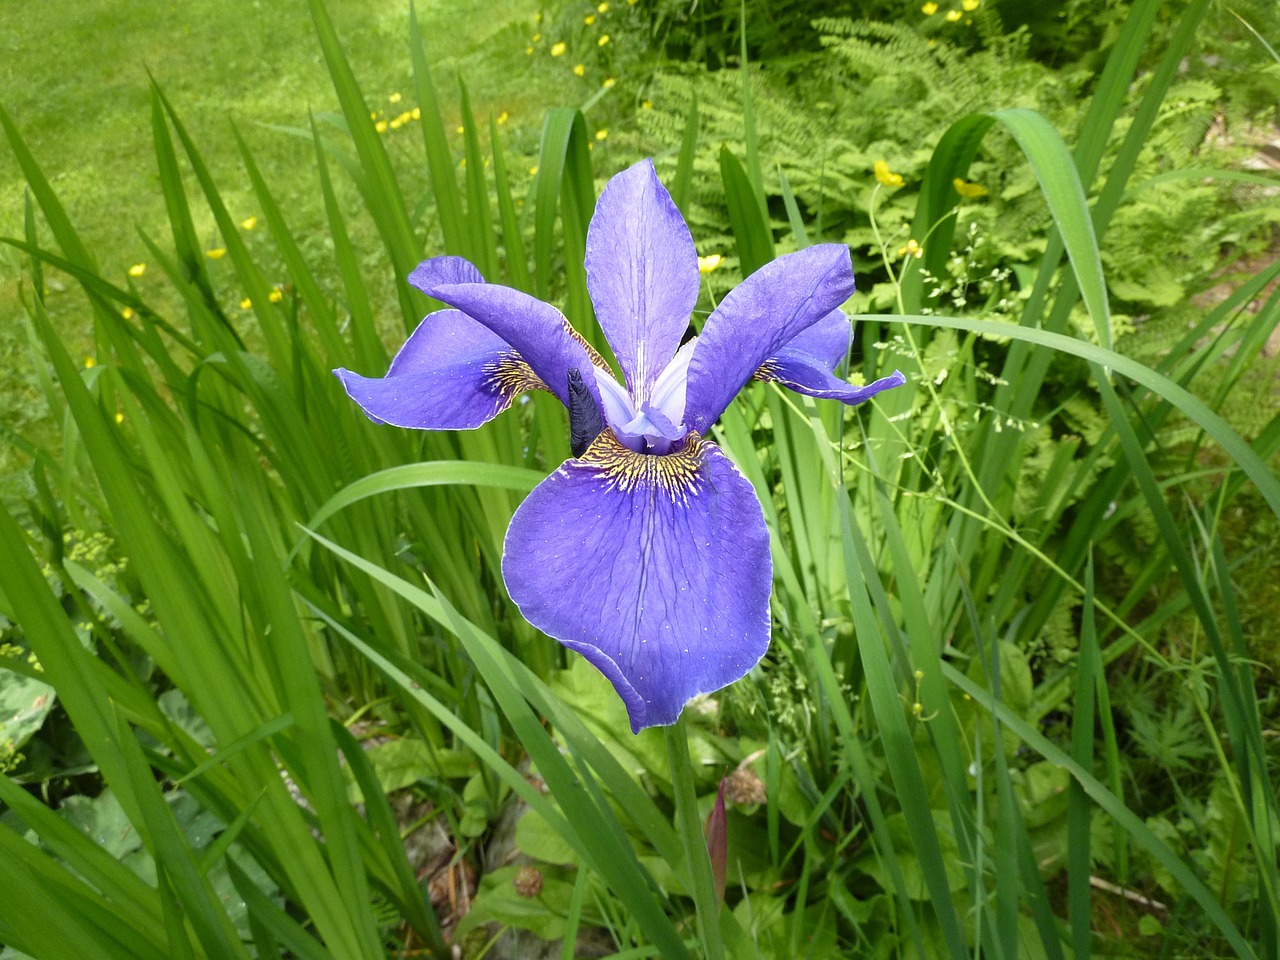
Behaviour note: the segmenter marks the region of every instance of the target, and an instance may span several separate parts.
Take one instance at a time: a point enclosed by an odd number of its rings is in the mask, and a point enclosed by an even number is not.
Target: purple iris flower
[[[437,257],[418,265],[408,281],[451,308],[428,315],[400,350],[384,378],[367,378],[343,369],[335,371],[349,394],[373,421],[417,429],[468,429],[483,425],[528,390],[548,390],[569,407],[574,457],[545,479],[516,510],[506,536],[502,569],[510,596],[531,624],[587,658],[612,682],[626,705],[633,731],[675,722],[688,699],[738,681],[764,656],[770,640],[771,556],[763,512],[753,487],[706,433],[739,391],[752,379],[775,381],[802,394],[856,404],[905,381],[900,373],[857,387],[832,374],[847,354],[852,332],[839,308],[855,290],[847,246],[820,244],[779,258],[758,270],[724,298],[697,335],[681,346],[701,285],[691,232],[647,159],[611,178],[603,191],[590,224],[586,250],[587,285],[599,320],[627,381],[624,389],[601,357],[556,308],[511,288],[486,283],[476,267],[460,257]]]

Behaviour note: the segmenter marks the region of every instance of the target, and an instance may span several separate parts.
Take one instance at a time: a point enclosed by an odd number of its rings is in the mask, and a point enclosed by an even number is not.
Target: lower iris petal
[[[769,597],[772,577],[767,528],[753,487],[716,445],[691,434],[675,452],[660,457],[635,453],[606,429],[581,458],[567,462],[535,489],[515,513],[506,540],[502,569],[511,597],[532,624],[590,660],[615,686],[627,707],[633,730],[676,722],[685,703],[694,695],[715,691],[744,676],[766,652],[770,635]]]

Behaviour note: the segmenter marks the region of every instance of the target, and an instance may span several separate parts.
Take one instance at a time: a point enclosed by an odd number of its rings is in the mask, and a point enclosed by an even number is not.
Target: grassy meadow
[[[1280,16],[1269,3],[964,0],[948,3],[684,0],[187,3],[95,0],[23,6],[0,44],[0,960],[451,957],[784,958],[1280,958],[1280,799],[1277,794],[1280,539],[1279,176],[1265,158],[1277,134]],[[907,383],[854,408],[752,380],[706,432],[759,499],[772,562],[768,654],[738,682],[689,701],[677,724],[632,733],[624,700],[599,670],[525,621],[503,577],[507,529],[519,505],[568,459],[579,420],[548,390],[532,390],[478,430],[404,430],[370,420],[342,390],[336,367],[377,378],[435,302],[404,281],[420,260],[465,256],[487,280],[556,305],[616,372],[583,267],[591,216],[609,178],[648,156],[691,232],[700,263],[694,333],[743,280],[816,243],[848,247],[858,287],[843,305],[855,335],[837,376],[863,385],[901,369]]]

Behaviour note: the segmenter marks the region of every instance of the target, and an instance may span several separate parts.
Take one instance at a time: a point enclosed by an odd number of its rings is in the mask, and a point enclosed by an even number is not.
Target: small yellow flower
[[[567,50],[567,46],[565,42],[561,41],[556,43],[551,47],[550,52],[551,56],[558,57],[564,54]]]
[[[421,119],[421,112],[420,108],[415,106],[410,112],[411,118],[416,121]]]
[[[595,136],[596,141],[603,141],[608,137],[608,133],[607,129],[601,129],[596,131]]]
[[[980,5],[980,0],[962,0],[961,6],[964,11],[971,12],[977,10]]]
[[[379,120],[375,125],[375,129],[377,133],[381,134],[386,132],[389,126],[387,120]]]
[[[641,108],[648,110],[653,108],[653,102],[650,100],[645,100],[641,102]]]
[[[578,64],[573,67],[573,72],[576,76],[580,77],[584,76],[585,72],[585,66],[582,64]]]
[[[392,119],[389,123],[389,127],[392,129],[399,129],[405,122],[404,118],[399,116]]]
[[[90,369],[96,366],[96,359],[91,356],[85,359],[84,364],[84,369]]]
[[[541,41],[542,37],[541,33],[535,33],[531,39],[531,42],[535,44]]]
[[[955,189],[960,196],[966,199],[975,199],[987,195],[989,191],[983,185],[973,182],[969,182],[957,177],[953,181],[953,185]]]
[[[914,238],[907,241],[909,242],[898,250],[898,256],[904,255],[919,258],[923,256],[923,249]]]
[[[698,257],[697,262],[699,273],[704,275],[709,274],[718,268],[724,259],[720,254],[712,254],[705,257]]]
[[[376,120],[377,118],[377,113],[378,112],[374,111],[370,113],[370,119]]]
[[[252,306],[252,302],[250,298],[246,297],[241,300],[239,304],[241,310],[249,310]]]
[[[874,166],[874,174],[876,179],[883,185],[887,187],[900,187],[905,183],[902,175],[891,172],[887,162],[883,160],[876,160]]]
[[[606,45],[610,42],[610,38],[608,34],[604,34],[597,40],[598,46],[602,47]]]
[[[530,167],[528,172],[530,176],[536,176],[539,169],[537,165]]]
[[[637,0],[627,0],[628,4],[629,5],[633,6],[639,1]]]
[[[129,320],[135,316],[135,312],[132,308],[126,307],[121,310],[121,315],[124,319]]]
[[[206,251],[206,256],[210,259],[216,260],[222,258],[226,253],[226,249],[221,247],[212,249]]]
[[[393,92],[388,98],[390,103],[395,104],[400,102],[402,98],[401,92]]]
[[[602,83],[602,87],[605,89],[609,89],[614,86],[616,82],[615,78],[611,77],[607,77]]]
[[[129,277],[138,278],[143,276],[146,270],[146,263],[138,263],[129,267],[128,272]]]
[[[124,414],[121,412],[117,412],[114,417],[114,420],[117,425],[122,424],[124,420]]]
[[[283,299],[283,292],[278,288],[273,288],[269,293],[268,298],[271,303],[280,303]]]
[[[531,56],[534,52],[534,46],[526,46],[526,54]]]
[[[256,226],[258,222],[256,216],[249,216],[241,222],[241,225],[244,230],[249,231],[253,230]]]
[[[607,12],[609,8],[609,4],[607,0],[598,4],[597,8],[597,12],[603,14]]]
[[[595,23],[597,17],[593,14],[588,14],[584,19],[584,24],[589,26]]]
[[[957,22],[962,18],[962,12],[958,10],[949,10],[945,16],[946,21],[954,23]]]
[[[464,133],[466,129],[461,125],[456,126],[456,133],[460,135]]]
[[[925,16],[932,16],[937,12],[939,8],[937,3],[932,0],[928,2],[924,3],[921,9]]]

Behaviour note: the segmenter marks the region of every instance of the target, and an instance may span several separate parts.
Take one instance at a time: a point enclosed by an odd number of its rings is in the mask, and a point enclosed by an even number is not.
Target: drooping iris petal
[[[372,420],[402,427],[421,429],[470,429],[480,426],[507,408],[517,394],[530,389],[546,389],[510,344],[458,310],[446,310],[429,314],[418,326],[395,357],[385,378],[368,378],[341,368],[334,371],[348,393]]]
[[[590,660],[613,684],[626,704],[633,732],[649,726],[674,723],[689,698],[718,689],[744,676],[766,652],[770,636],[771,557],[762,510],[752,486],[716,446],[691,434],[679,450],[661,457],[634,453],[606,429],[582,458],[568,461],[538,486],[515,512],[506,538],[502,570],[510,595],[530,623]]]
[[[799,334],[758,368],[755,375],[756,379],[777,382],[799,393],[823,399],[835,399],[850,405],[861,403],[883,391],[905,383],[905,377],[898,371],[867,385],[855,386],[832,373],[846,358],[851,338],[850,324],[843,312],[836,310]]]
[[[835,310],[800,333],[786,344],[784,348],[808,355],[824,366],[829,371],[833,371],[847,358],[852,338],[852,329],[848,319],[842,310]]]
[[[556,308],[520,291],[496,284],[468,282],[464,283],[429,283],[419,288],[429,295],[467,314],[513,347],[547,388],[568,407],[568,372],[573,368],[581,371],[586,387],[599,405],[600,399],[594,376],[587,376],[593,366],[607,367],[597,353],[571,326]]]
[[[885,390],[902,385],[906,382],[904,375],[899,371],[866,385],[856,386],[836,376],[809,355],[788,349],[784,350],[760,367],[758,374],[760,379],[775,381],[796,392],[817,398],[838,400],[849,405],[859,404]]]
[[[840,306],[855,290],[849,249],[841,244],[820,244],[781,257],[760,268],[726,296],[705,323],[689,364],[684,423],[690,429],[705,433],[764,361],[778,353],[789,341]]]
[[[604,332],[617,357],[637,406],[648,398],[651,387],[678,348],[700,291],[696,251],[688,228],[648,158],[612,178],[602,192],[588,230],[585,261],[590,295]]]

